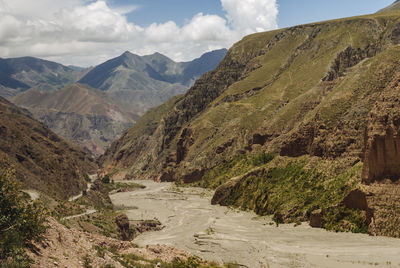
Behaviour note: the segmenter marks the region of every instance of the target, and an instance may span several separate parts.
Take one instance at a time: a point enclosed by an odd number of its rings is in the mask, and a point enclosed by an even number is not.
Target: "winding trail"
[[[93,175],[89,175],[90,180],[91,181],[87,183],[87,190],[85,191],[89,192],[91,189],[92,184],[97,178],[97,174],[91,174]],[[79,194],[71,197],[67,200],[71,202],[76,200],[82,197],[83,193],[82,192]]]
[[[135,206],[139,209],[125,210],[130,220],[158,218],[165,227],[162,231],[143,233],[133,241],[141,246],[152,244],[168,244],[185,250],[208,260],[237,263],[245,267],[257,268],[264,267],[398,267],[400,263],[400,239],[380,237],[372,237],[367,235],[357,234],[328,232],[324,230],[311,228],[306,224],[296,227],[292,225],[281,225],[277,227],[272,223],[269,217],[259,217],[253,213],[235,210],[219,206],[211,206],[210,201],[213,192],[197,188],[176,188],[170,183],[157,183],[150,181],[137,181],[147,187],[133,192],[117,193],[110,196],[115,206]]]
[[[68,220],[81,217],[84,216],[96,213],[98,211],[94,209],[87,209],[86,212],[80,214],[68,216],[61,219],[64,220]],[[90,180],[91,181],[87,183],[87,190],[85,191],[89,192],[91,189],[92,184],[97,178],[97,174],[91,174],[93,175],[89,175]],[[76,200],[82,197],[83,193],[80,193],[80,194],[70,197],[68,201],[71,202]]]

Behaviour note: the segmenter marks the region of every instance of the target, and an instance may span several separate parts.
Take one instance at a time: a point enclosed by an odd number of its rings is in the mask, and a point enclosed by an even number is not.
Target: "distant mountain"
[[[393,4],[392,4],[385,8],[378,11],[378,13],[386,12],[390,11],[388,12],[393,11],[400,10],[400,0],[395,1]]]
[[[150,108],[156,106],[172,97],[186,92],[190,84],[201,75],[217,66],[220,61],[226,53],[224,49],[207,53],[191,62],[178,63],[159,53],[141,57],[128,52],[97,66],[86,69],[74,66],[67,67],[57,63],[30,57],[11,59],[0,59],[0,96],[5,96],[17,105],[29,110],[36,119],[44,123],[58,134],[81,145],[96,155],[102,154],[109,144],[119,136]],[[80,84],[74,84],[76,80],[80,80]]]
[[[84,70],[88,68],[86,68],[72,65],[68,65],[67,67],[75,71],[78,71],[79,72]]]
[[[16,171],[17,177],[22,181],[24,188],[39,190],[53,197],[61,198],[65,199],[72,195],[79,193],[81,190],[86,188],[86,183],[84,179],[84,175],[96,172],[97,166],[95,162],[90,155],[81,149],[70,144],[54,133],[42,124],[32,118],[28,112],[17,107],[6,100],[0,97],[0,169],[7,165],[12,164]]]
[[[63,65],[53,62],[31,57],[22,57],[18,58],[0,59],[0,96],[13,96],[30,88],[33,88],[40,91],[52,91],[57,90],[66,85],[74,83],[79,77],[79,72],[73,70]]]
[[[32,113],[34,117],[44,123],[56,133],[73,141],[88,149],[95,154],[102,154],[107,146],[126,129],[132,125],[139,117],[138,115],[124,111],[114,104],[105,93],[101,91],[82,84],[74,84],[55,92],[40,92],[34,89],[31,89],[13,98],[12,101],[19,106],[26,108]]]
[[[206,72],[215,68],[222,59],[226,53],[226,49],[223,49],[207,53],[195,61],[178,63],[159,53],[146,56],[138,56],[127,51],[120,56],[106,62],[95,67],[80,80],[79,83],[86,84],[105,91],[114,98],[120,101],[120,104],[128,109],[131,107],[137,107],[143,112],[169,99],[173,96],[186,92],[189,86],[199,77]]]

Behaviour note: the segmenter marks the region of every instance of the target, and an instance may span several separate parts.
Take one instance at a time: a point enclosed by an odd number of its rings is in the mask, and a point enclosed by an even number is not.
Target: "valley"
[[[211,205],[212,191],[197,188],[185,187],[177,187],[171,183],[160,183],[140,180],[135,182],[145,185],[145,189],[129,192],[112,194],[111,199],[114,205],[120,208],[134,206],[138,208],[124,210],[130,220],[143,219],[158,219],[165,227],[159,231],[144,233],[132,240],[141,246],[159,244],[177,247],[210,261],[216,261],[220,263],[232,263],[242,267],[262,268],[267,267],[331,267],[395,267],[400,264],[399,250],[400,246],[400,240],[391,238],[375,237],[361,234],[337,233],[309,227],[307,222],[297,226],[293,224],[282,224],[278,226],[273,222],[271,217],[261,217],[251,212],[242,211],[225,207]]]
[[[31,57],[0,58],[0,268],[16,267],[153,268],[219,268],[400,267],[400,0],[371,14],[310,23],[282,28],[239,27],[225,1],[221,0],[226,18],[200,13],[182,27],[173,21],[142,27],[127,22],[129,12],[142,12],[142,7],[108,7],[108,1],[82,1],[79,13],[87,7],[90,12],[102,10],[115,19],[127,38],[118,39],[119,31],[112,33],[107,41],[108,53],[82,56],[81,60],[98,64],[87,68]],[[153,53],[141,56],[113,46],[114,42],[128,44],[128,39],[141,36],[144,43],[150,40],[164,51],[168,44],[162,41],[172,37],[146,32],[161,27],[164,31],[179,32],[178,44],[186,37],[208,40],[207,49],[189,45],[181,51],[171,47],[171,55],[181,60],[186,49],[205,53],[191,61],[177,61],[157,52],[151,46],[134,50]],[[253,6],[257,2],[266,5],[270,0],[237,1],[235,6]],[[237,40],[228,50],[215,42],[222,39]],[[82,38],[93,31],[89,26],[80,41],[89,46],[98,41]],[[47,55],[47,59],[64,58],[65,51],[59,55]],[[11,8],[0,3],[0,15]],[[66,16],[67,8],[54,14]],[[88,20],[88,24],[102,20],[98,18]],[[214,29],[211,22],[222,25]],[[277,12],[279,5],[271,0]],[[201,28],[190,28],[193,23]]]

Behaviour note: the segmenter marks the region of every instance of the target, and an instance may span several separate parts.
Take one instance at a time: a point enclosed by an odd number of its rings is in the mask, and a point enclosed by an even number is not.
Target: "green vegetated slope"
[[[400,1],[398,0],[396,0],[394,3],[383,9],[378,11],[378,13],[382,13],[387,12],[397,11],[400,10]]]
[[[33,189],[38,190],[52,197],[59,199],[66,199],[86,188],[85,175],[96,172],[97,165],[92,157],[87,153],[81,149],[70,144],[58,136],[42,124],[32,118],[28,112],[19,108],[0,97],[0,169],[13,168],[16,172],[16,177],[22,182],[25,189]]]
[[[362,205],[352,206],[345,202],[354,195],[352,190],[362,187],[361,182],[363,151],[368,134],[366,129],[372,108],[386,88],[400,70],[400,12],[384,12],[376,14],[305,25],[247,36],[232,47],[217,68],[201,77],[186,94],[173,102],[154,109],[151,113],[160,115],[148,121],[149,114],[143,118],[119,140],[114,143],[101,160],[106,171],[113,168],[128,171],[128,177],[151,177],[163,180],[193,183],[207,187],[217,188],[215,202],[253,210],[261,214],[275,214],[276,218],[285,222],[311,219],[318,209],[322,209],[322,227],[339,230],[366,231],[371,222],[371,211]],[[274,160],[261,165],[254,165],[254,159],[265,153],[275,154]]]

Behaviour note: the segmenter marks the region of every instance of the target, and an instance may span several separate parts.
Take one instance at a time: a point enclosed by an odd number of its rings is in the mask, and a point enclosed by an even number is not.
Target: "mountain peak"
[[[129,51],[125,51],[122,55],[121,53],[121,57],[127,57],[135,55]]]

